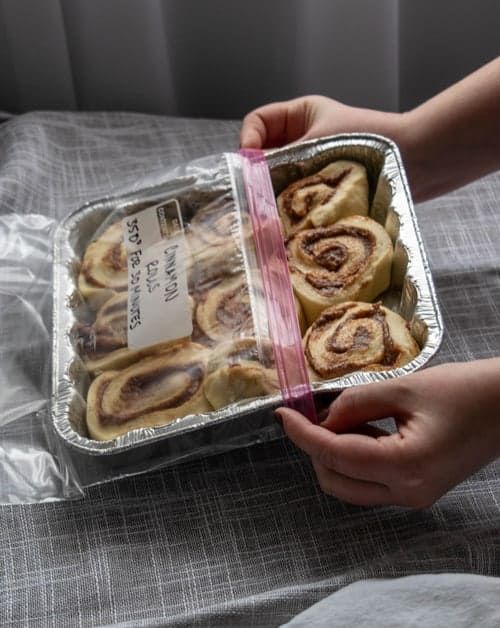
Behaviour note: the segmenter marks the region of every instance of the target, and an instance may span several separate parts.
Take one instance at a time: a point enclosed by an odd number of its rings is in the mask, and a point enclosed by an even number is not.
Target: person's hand
[[[266,149],[315,138],[342,133],[365,132],[383,135],[394,141],[400,149],[414,200],[423,201],[454,189],[500,168],[500,152],[497,147],[500,130],[500,56],[464,79],[412,110],[402,113],[393,113],[352,107],[323,96],[307,96],[283,102],[272,103],[255,109],[244,118],[240,134],[240,144],[242,148]]]
[[[272,148],[295,142],[334,134],[352,132],[370,132],[383,134],[398,141],[402,122],[402,115],[352,107],[323,96],[307,96],[288,101],[272,103],[258,108],[251,112],[244,118],[240,135],[241,148]]]
[[[278,410],[287,436],[310,456],[322,491],[351,503],[361,505],[391,504],[421,508],[430,506],[443,494],[477,470],[500,455],[500,358],[469,363],[449,364],[435,367],[397,379],[352,388],[344,391],[330,406],[326,420],[320,425],[314,425],[299,413],[284,407]],[[390,434],[365,423],[387,417],[395,417],[397,432]]]

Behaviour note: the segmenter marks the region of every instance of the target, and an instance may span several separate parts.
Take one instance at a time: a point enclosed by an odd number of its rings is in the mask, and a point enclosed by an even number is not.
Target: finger
[[[346,476],[325,467],[319,462],[313,459],[312,462],[320,486],[325,493],[336,497],[352,504],[363,506],[380,505],[392,503],[390,488],[380,483],[355,479]]]
[[[402,382],[402,378],[398,380],[393,380],[354,387],[344,390],[331,405],[327,418],[321,425],[336,432],[343,432],[351,430],[366,422],[391,417],[403,418],[411,412],[412,398],[411,388]]]
[[[252,113],[247,115],[244,119],[240,133],[240,148],[257,149],[264,148],[264,144],[266,139],[267,133],[262,119]]]
[[[362,434],[336,434],[320,426],[313,424],[299,413],[288,408],[280,408],[277,410],[283,421],[283,429],[292,442],[314,459],[318,460],[326,467],[352,478],[363,480],[372,480],[383,483],[394,477],[394,464],[398,459],[398,445],[392,442],[393,439],[400,439],[399,435],[384,435],[381,439]]]
[[[242,148],[268,148],[280,146],[299,139],[305,133],[305,110],[301,103],[301,99],[268,104],[253,111],[244,118],[240,135],[240,144]]]
[[[282,107],[282,103],[272,103],[272,104],[261,107],[251,112],[245,116],[240,133],[240,146],[243,148],[265,148],[269,143],[268,139],[272,134],[275,138],[283,136],[284,115]],[[268,128],[268,119],[272,120],[273,128]],[[269,127],[272,126],[270,121]]]

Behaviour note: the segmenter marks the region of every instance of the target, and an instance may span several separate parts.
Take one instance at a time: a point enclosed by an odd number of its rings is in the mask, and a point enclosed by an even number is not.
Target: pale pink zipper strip
[[[289,274],[284,241],[267,163],[264,153],[259,150],[241,149],[240,154],[242,158],[242,170],[250,216],[253,229],[257,258],[262,277],[271,341],[273,345],[277,371],[285,405],[300,412],[313,422],[317,423],[316,411],[304,355],[291,282]]]

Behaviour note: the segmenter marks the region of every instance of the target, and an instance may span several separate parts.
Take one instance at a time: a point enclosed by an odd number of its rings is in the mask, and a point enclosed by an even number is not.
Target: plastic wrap
[[[133,191],[86,204],[56,227],[48,221],[45,229],[54,242],[53,277],[40,289],[47,303],[53,293],[52,378],[33,403],[40,403],[39,419],[44,426],[43,441],[32,454],[23,441],[23,455],[15,455],[15,442],[2,442],[4,457],[17,467],[1,497],[3,501],[37,501],[80,496],[86,486],[275,438],[282,433],[271,417],[273,409],[284,402],[316,420],[312,392],[337,392],[348,386],[403,374],[422,367],[438,349],[442,328],[431,279],[397,150],[389,141],[373,136],[349,135],[315,141],[267,153],[267,160],[257,152],[217,155],[197,160],[166,173],[161,182],[139,182]],[[390,284],[380,297],[384,305],[400,314],[418,345],[418,355],[404,366],[376,371],[362,370],[310,383],[297,316],[300,305],[290,286],[282,222],[278,218],[275,197],[293,182],[343,158],[363,163],[369,175],[370,216],[388,232],[394,247]],[[50,330],[33,325],[31,337],[46,350]],[[50,409],[45,405],[50,390]]]

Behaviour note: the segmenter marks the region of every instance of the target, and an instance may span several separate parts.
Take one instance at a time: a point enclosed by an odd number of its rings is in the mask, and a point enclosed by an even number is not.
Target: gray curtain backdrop
[[[494,0],[315,0],[105,0],[0,0],[0,110],[14,112],[44,109],[59,110],[124,110],[187,116],[237,118],[259,104],[309,93],[322,93],[355,105],[394,110],[408,109],[500,54],[500,1]]]

